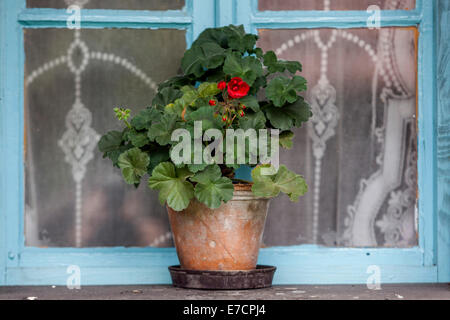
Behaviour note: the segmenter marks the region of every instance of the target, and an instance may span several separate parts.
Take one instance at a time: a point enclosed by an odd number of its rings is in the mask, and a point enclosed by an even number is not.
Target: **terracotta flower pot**
[[[195,200],[191,201],[189,207],[181,212],[177,212],[168,207],[168,213],[178,256],[182,268],[192,270],[255,270],[269,204],[269,199],[255,197],[251,191],[251,185],[235,185],[234,198],[217,209],[210,209],[203,204]]]

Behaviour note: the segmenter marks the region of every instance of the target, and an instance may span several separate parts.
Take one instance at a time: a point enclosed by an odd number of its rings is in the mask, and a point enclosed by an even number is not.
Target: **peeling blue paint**
[[[434,30],[434,6],[432,1],[425,1],[423,4],[423,20],[419,28],[419,33],[418,82],[419,83],[418,92],[419,101],[418,120],[418,182],[419,204],[419,245],[424,251],[424,265],[429,266],[436,265],[436,257],[437,243],[436,239],[437,221],[436,215],[437,209],[437,173],[436,140],[436,120],[437,116],[436,91],[436,58]]]
[[[438,231],[437,235],[438,241],[438,278],[440,282],[450,282],[450,2],[446,0],[439,0],[436,8],[437,22],[437,60],[438,116],[438,148],[437,152],[438,162],[438,198],[437,202],[438,208]]]
[[[24,66],[23,41],[23,32],[17,22],[17,15],[25,6],[25,1],[0,1],[0,37],[1,49],[0,64],[0,110],[3,115],[0,120],[0,166],[3,170],[0,174],[0,264],[1,268],[17,267],[20,250],[23,246],[20,242],[23,224],[21,216],[24,201],[23,184],[23,121],[23,70]],[[3,271],[0,282],[7,283]]]
[[[81,27],[84,28],[177,28],[183,28],[192,23],[192,17],[189,10],[183,11],[148,11],[142,10],[138,11],[126,10],[110,10],[96,9],[88,10],[81,10]],[[66,28],[68,19],[70,15],[65,9],[32,8],[34,9],[26,9],[20,12],[18,19],[20,23],[28,28]]]

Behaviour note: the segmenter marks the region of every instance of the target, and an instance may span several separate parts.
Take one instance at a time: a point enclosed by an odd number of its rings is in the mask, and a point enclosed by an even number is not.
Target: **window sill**
[[[381,290],[370,290],[364,285],[307,286],[276,286],[272,288],[246,291],[209,291],[180,289],[165,285],[137,286],[85,286],[78,290],[70,290],[63,286],[52,287],[48,286],[4,287],[0,287],[0,300],[22,300],[31,297],[35,297],[39,300],[78,300],[82,299],[93,300],[180,300],[324,300],[423,300],[450,300],[450,284],[411,284],[393,285],[381,285]]]

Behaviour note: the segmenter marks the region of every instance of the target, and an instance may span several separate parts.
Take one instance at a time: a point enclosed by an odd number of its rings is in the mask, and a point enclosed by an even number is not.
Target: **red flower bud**
[[[245,111],[246,107],[244,104],[242,107]]]
[[[224,122],[227,121],[227,117],[225,116],[224,115],[222,119]]]
[[[217,86],[218,89],[223,91],[227,86],[226,82],[224,81],[220,81]]]
[[[228,93],[231,98],[235,99],[239,99],[245,97],[248,93],[250,89],[250,86],[239,77],[233,77],[228,84]]]
[[[215,106],[216,105],[216,101],[214,100],[209,100],[209,105],[211,106]]]
[[[244,111],[241,111],[240,116],[243,117],[244,117],[245,114]]]

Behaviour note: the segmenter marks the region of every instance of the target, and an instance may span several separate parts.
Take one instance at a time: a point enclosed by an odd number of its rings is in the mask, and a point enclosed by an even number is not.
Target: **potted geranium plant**
[[[99,142],[99,149],[121,170],[126,183],[138,186],[144,176],[148,175],[148,187],[158,191],[161,204],[167,207],[176,248],[182,268],[188,270],[230,271],[255,269],[267,211],[269,199],[283,192],[294,202],[308,190],[303,178],[282,165],[278,167],[273,161],[278,155],[278,146],[290,149],[294,135],[291,130],[307,121],[312,115],[308,104],[300,94],[307,89],[306,79],[296,74],[303,68],[299,62],[278,60],[273,50],[263,53],[262,49],[256,47],[257,36],[245,33],[243,26],[230,26],[205,30],[186,52],[181,62],[183,74],[172,78],[159,85],[158,92],[151,105],[131,118],[129,109],[115,108],[116,116],[126,125],[122,131],[112,131],[105,134]],[[252,167],[252,182],[236,179],[235,172],[240,166],[245,164]]]

